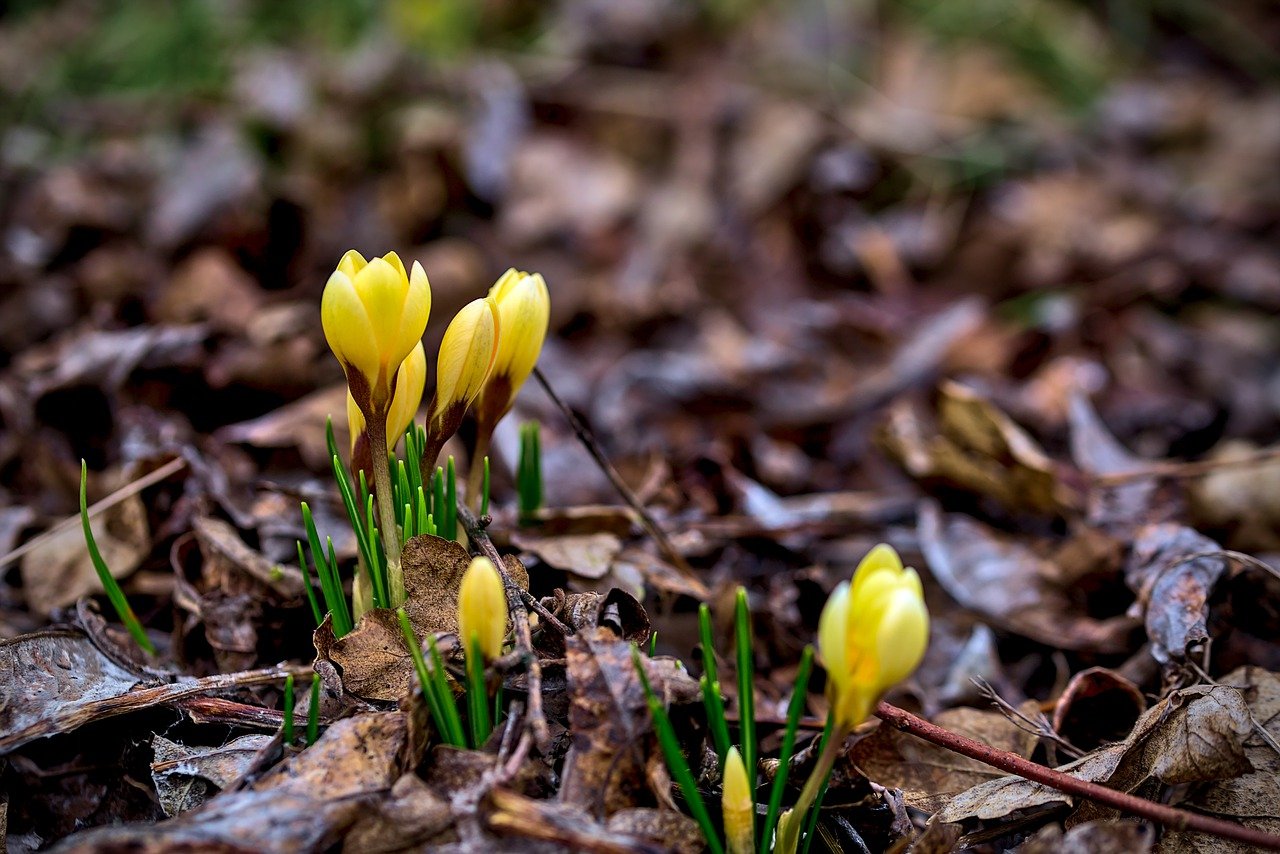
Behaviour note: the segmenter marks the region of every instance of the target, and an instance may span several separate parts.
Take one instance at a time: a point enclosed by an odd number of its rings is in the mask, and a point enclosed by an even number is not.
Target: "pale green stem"
[[[394,609],[402,604],[406,597],[398,528],[394,508],[388,458],[388,450],[386,430],[386,413],[382,412],[366,418],[366,427],[370,445],[380,531],[387,563],[387,574],[389,606]]]
[[[796,850],[799,831],[803,825],[805,816],[815,800],[823,784],[830,774],[835,761],[850,730],[847,725],[837,725],[833,730],[822,751],[786,821],[780,823],[777,832],[778,840],[775,850],[787,854]]]

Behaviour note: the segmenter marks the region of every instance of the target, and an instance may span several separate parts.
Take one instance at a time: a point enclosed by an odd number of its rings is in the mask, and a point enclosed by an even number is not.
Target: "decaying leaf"
[[[219,746],[190,747],[157,735],[151,740],[154,757],[151,768],[157,795],[166,814],[171,817],[201,805],[218,792],[238,780],[255,762],[263,750],[273,743],[273,737],[266,735],[244,735]]]
[[[1055,647],[1103,652],[1125,652],[1135,621],[1127,616],[1096,620],[1081,613],[1082,607],[1074,602],[1068,593],[1051,582],[1058,574],[1047,560],[1033,553],[1022,541],[1000,535],[973,519],[957,514],[943,514],[933,502],[923,504],[919,524],[921,547],[933,576],[959,604],[983,616],[991,624]]]
[[[1137,598],[1132,610],[1143,617],[1153,657],[1163,665],[1182,661],[1209,639],[1207,627],[1208,599],[1227,567],[1220,545],[1190,528],[1173,523],[1146,525],[1137,531],[1125,569],[1125,581]]]
[[[1224,686],[1200,686],[1176,691],[1143,714],[1124,743],[1102,748],[1059,769],[1071,775],[1123,791],[1131,791],[1148,782],[1170,786],[1203,781],[1228,781],[1252,769],[1244,744],[1253,732],[1248,704],[1239,690]],[[972,823],[1002,820],[1016,813],[1027,813],[1039,808],[1061,808],[1073,805],[1073,797],[1019,777],[1005,777],[975,786],[953,798],[938,814],[939,821]]]
[[[44,543],[27,554],[21,564],[24,591],[29,607],[46,617],[53,609],[70,605],[82,597],[102,592],[102,586],[87,550],[81,526],[74,525],[55,532]],[[132,495],[122,500],[91,520],[91,527],[102,555],[114,578],[125,578],[136,570],[151,549],[146,508],[140,496]]]
[[[613,533],[570,534],[551,536],[539,536],[521,533],[512,536],[512,542],[520,548],[530,552],[550,566],[589,579],[599,579],[608,572],[613,561],[622,550],[622,541]]]
[[[1066,467],[1051,460],[1022,428],[971,388],[949,380],[940,385],[936,430],[924,426],[916,413],[905,403],[893,408],[884,436],[889,449],[914,478],[942,480],[993,498],[1014,511],[1029,510],[1051,513],[1069,512],[1081,504],[1077,490],[1070,485]]]
[[[128,849],[143,852],[187,850],[285,852],[326,849],[336,844],[373,804],[386,798],[409,758],[403,755],[406,745],[406,721],[401,713],[375,713],[341,720],[331,725],[316,744],[274,768],[268,775],[244,788],[219,794],[198,808],[162,823],[102,827],[71,836],[57,848],[64,853]]]
[[[1135,820],[1097,820],[1073,826],[1064,832],[1058,825],[1049,825],[1038,832],[1017,849],[1020,854],[1147,854],[1153,847],[1154,835],[1149,825]],[[1162,843],[1161,850],[1166,850]]]

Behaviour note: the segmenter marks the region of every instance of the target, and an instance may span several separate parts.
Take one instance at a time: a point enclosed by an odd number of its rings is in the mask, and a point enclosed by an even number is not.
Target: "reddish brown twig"
[[[1280,836],[1221,819],[1164,805],[1077,778],[939,727],[888,703],[879,702],[875,714],[885,723],[936,745],[1056,790],[1092,801],[1179,830],[1190,830],[1240,842],[1268,850],[1280,850]]]

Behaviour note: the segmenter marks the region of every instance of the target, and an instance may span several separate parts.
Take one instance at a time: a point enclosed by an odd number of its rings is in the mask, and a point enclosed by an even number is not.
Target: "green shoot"
[[[446,512],[447,508],[445,495],[444,472],[442,468],[437,467],[432,479],[432,492],[433,514],[438,535],[449,539],[446,526]]]
[[[490,458],[486,455],[483,459],[483,464],[480,512],[481,517],[489,515],[490,496],[491,484],[491,475]]]
[[[308,564],[305,558],[301,541],[296,541],[300,569],[303,575],[304,585],[304,591],[315,620],[317,626],[323,623],[323,615],[313,589]]]
[[[523,524],[529,522],[542,506],[543,500],[543,485],[540,446],[540,422],[532,421],[522,425],[520,431],[521,447],[516,476],[516,480],[519,518]]]
[[[454,728],[457,717],[452,695],[447,684],[442,677],[442,671],[429,672],[420,645],[403,607],[397,609],[397,615],[404,638],[410,650],[418,677],[428,708],[437,731],[445,742],[454,746],[465,747],[461,740],[460,723]],[[448,715],[445,708],[446,703],[453,711],[453,719]]]
[[[87,506],[87,463],[82,459],[79,499],[81,521],[87,549],[96,572],[107,596],[118,616],[140,648],[152,655],[156,655],[156,648],[149,638],[128,602],[117,580],[112,576],[108,567],[100,552],[92,531]]]
[[[320,680],[317,673],[312,679],[310,693],[306,739],[307,746],[311,746],[318,740],[319,718]]]
[[[308,540],[312,560],[319,578],[326,607],[331,615],[335,638],[341,638],[351,630],[352,624],[350,613],[338,572],[336,562],[329,560],[321,546],[318,532],[309,507],[306,502],[301,502],[301,509]]]
[[[448,684],[445,668],[436,644],[434,636],[428,636],[428,644],[431,657],[432,677],[440,703],[442,714],[446,721],[447,742],[458,747],[467,747],[459,714]]]
[[[750,612],[745,588],[738,587],[735,605],[735,635],[737,659],[738,699],[740,726],[740,750],[750,783],[754,789],[756,774],[757,745],[755,736],[753,642]]]
[[[800,719],[805,706],[808,684],[812,669],[814,651],[812,646],[806,646],[803,651],[801,660],[797,671],[793,693],[789,704],[782,744],[779,756],[779,765],[772,785],[761,842],[762,849],[766,850],[770,848],[781,806]]]
[[[657,630],[652,630],[649,641],[649,648],[648,653],[651,658],[655,655],[656,651],[658,632]]]
[[[294,729],[294,711],[295,699],[294,694],[295,678],[291,672],[286,677],[283,702],[283,741],[286,746],[293,744],[295,736]]]
[[[473,748],[480,749],[488,739],[492,729],[488,706],[488,699],[485,681],[485,664],[478,637],[473,634],[469,642],[466,656],[467,692],[468,712]]]
[[[704,662],[704,674],[701,683],[704,704],[718,759],[721,766],[731,744],[723,700],[717,675],[717,667],[712,637],[711,617],[709,608],[704,602],[699,609],[700,636]]]
[[[457,477],[454,459],[452,455],[447,458],[445,485],[446,492],[443,512],[437,511],[443,520],[443,537],[451,540],[456,539],[457,517]]]
[[[724,849],[701,794],[698,790],[690,767],[681,749],[673,726],[663,706],[652,690],[639,650],[633,646],[632,653],[633,662],[641,683],[654,724],[654,728],[667,765],[694,817],[702,831],[708,847],[713,854],[723,854]]]

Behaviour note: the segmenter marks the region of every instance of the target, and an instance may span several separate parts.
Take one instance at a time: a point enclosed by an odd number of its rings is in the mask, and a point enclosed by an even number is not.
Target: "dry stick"
[[[526,664],[528,703],[526,715],[538,749],[545,754],[550,749],[550,734],[542,707],[541,678],[541,665],[533,649],[529,620],[521,589],[511,579],[500,556],[484,528],[466,506],[464,501],[458,501],[458,518],[471,542],[492,562],[501,576],[506,594],[508,607],[514,624],[516,645]]]
[[[1013,754],[949,731],[882,701],[876,707],[875,714],[884,722],[919,738],[954,752],[1059,791],[1084,798],[1178,830],[1190,830],[1240,842],[1269,850],[1280,850],[1280,836],[1221,819],[1168,806],[1074,777],[1066,773],[1043,766]]]
[[[568,422],[578,438],[617,491],[638,515],[642,525],[658,544],[668,559],[686,579],[699,598],[707,598],[709,592],[685,559],[675,548],[665,533],[606,457],[590,430],[573,412],[553,389],[539,368],[535,367],[533,373],[546,393]]]
[[[90,518],[94,518],[104,511],[148,487],[164,480],[184,468],[188,464],[185,458],[178,457],[151,472],[124,486],[90,506],[87,511]],[[80,524],[80,516],[77,514],[66,518],[27,542],[0,557],[0,568],[4,567],[45,543],[66,529]]]
[[[1237,458],[1188,462],[1157,462],[1131,469],[1110,474],[1093,475],[1091,479],[1096,485],[1109,486],[1152,477],[1182,478],[1191,478],[1205,476],[1221,469],[1252,466],[1280,459],[1280,447],[1271,447],[1258,450]]]

